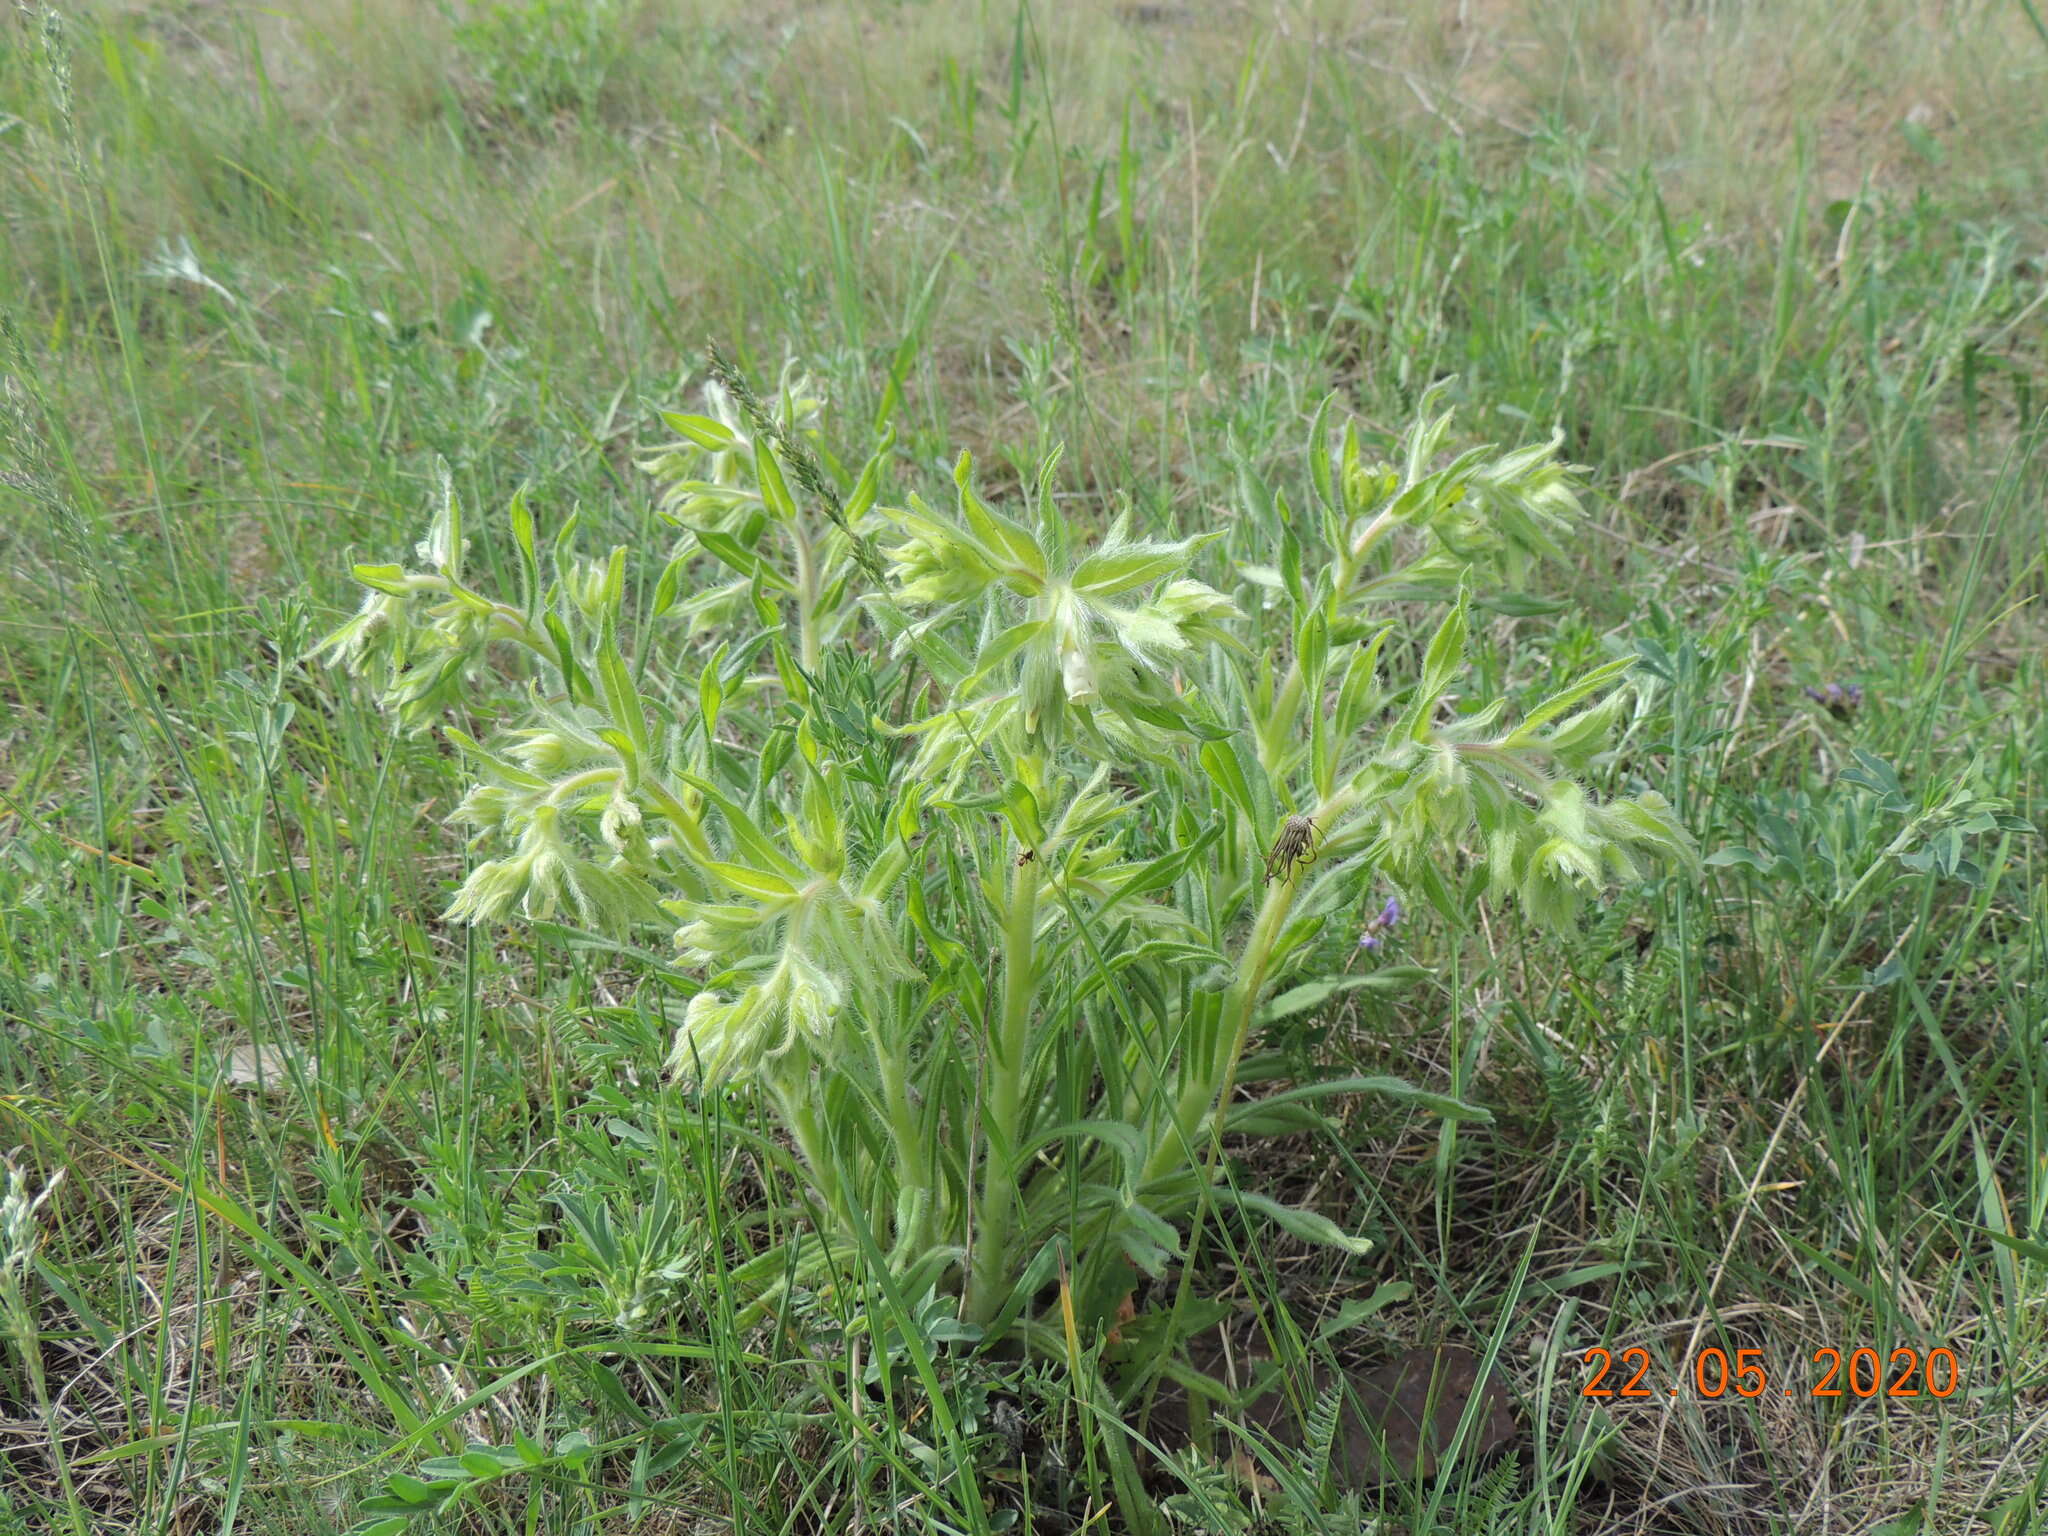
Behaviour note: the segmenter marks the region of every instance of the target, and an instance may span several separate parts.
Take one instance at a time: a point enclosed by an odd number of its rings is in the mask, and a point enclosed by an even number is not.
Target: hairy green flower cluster
[[[671,911],[688,919],[676,934],[685,964],[717,970],[729,980],[697,994],[687,1009],[669,1061],[669,1071],[681,1080],[716,1084],[737,1073],[771,1076],[800,1041],[821,1057],[835,1055],[846,1042],[837,1037],[843,1011],[859,997],[872,997],[895,982],[915,980],[920,973],[904,950],[881,900],[821,878],[785,897],[767,898],[754,905],[670,903]]]
[[[993,630],[968,671],[949,681],[956,702],[926,725],[949,752],[958,736],[977,737],[1015,719],[1032,745],[1056,745],[1073,735],[1102,742],[1106,722],[1128,745],[1135,731],[1187,730],[1185,682],[1176,669],[1211,644],[1239,644],[1226,625],[1244,616],[1231,598],[1186,574],[1197,552],[1219,533],[1168,541],[1133,538],[1127,514],[1114,520],[1095,549],[1074,559],[1048,493],[1052,464],[1042,474],[1036,530],[990,508],[971,487],[971,459],[963,453],[955,469],[956,514],[945,518],[914,495],[907,509],[881,509],[908,537],[889,551],[890,599],[904,610],[932,609],[897,635],[898,654],[966,605],[986,602]]]
[[[426,571],[409,571],[399,565],[353,567],[355,578],[368,590],[356,614],[319,642],[313,653],[368,679],[384,706],[411,728],[424,728],[461,702],[469,673],[484,648],[494,639],[517,637],[525,627],[518,613],[488,599],[462,584],[463,560],[469,544],[461,533],[461,512],[446,465],[442,467],[440,501],[426,537],[416,545],[416,554]]]
[[[524,810],[517,848],[511,856],[479,864],[466,879],[446,913],[449,919],[473,924],[502,921],[514,913],[531,920],[550,920],[566,910],[574,913],[585,927],[600,932],[629,930],[636,920],[650,920],[660,915],[644,881],[617,868],[611,861],[589,858],[577,842],[563,833],[561,807],[542,801]]]
[[[414,549],[425,570],[410,570],[398,565],[355,565],[351,574],[368,590],[357,613],[317,643],[309,653],[370,682],[382,706],[410,730],[425,730],[467,701],[487,648],[505,642],[547,662],[559,663],[569,639],[561,627],[566,616],[581,612],[586,618],[617,603],[624,576],[623,549],[615,549],[607,564],[576,561],[568,548],[576,519],[570,518],[556,544],[557,580],[542,602],[532,520],[521,492],[511,498],[511,522],[527,570],[527,601],[522,607],[487,597],[464,582],[464,561],[468,546],[449,468],[440,465],[440,495],[427,535]],[[551,603],[558,612],[542,614]]]

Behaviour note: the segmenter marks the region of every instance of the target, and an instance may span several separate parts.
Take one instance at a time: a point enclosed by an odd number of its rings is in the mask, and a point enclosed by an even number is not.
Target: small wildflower
[[[1863,700],[1863,691],[1859,685],[1835,683],[1831,681],[1817,688],[1810,686],[1803,689],[1805,695],[1824,708],[1837,719],[1845,719],[1859,707]]]
[[[1403,910],[1397,898],[1390,896],[1379,913],[1367,923],[1360,936],[1359,947],[1375,951],[1381,948],[1384,941],[1383,935],[1399,923],[1403,915]]]

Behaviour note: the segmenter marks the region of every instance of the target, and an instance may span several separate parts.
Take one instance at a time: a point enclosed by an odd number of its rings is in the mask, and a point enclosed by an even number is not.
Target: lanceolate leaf
[[[1423,979],[1429,974],[1424,968],[1411,966],[1387,966],[1363,974],[1326,979],[1300,984],[1272,999],[1259,1013],[1260,1023],[1267,1024],[1313,1009],[1344,993],[1357,990],[1394,991]]]
[[[1268,1106],[1347,1095],[1373,1095],[1411,1104],[1447,1119],[1489,1124],[1493,1122],[1491,1110],[1446,1095],[1419,1088],[1401,1079],[1388,1076],[1348,1076],[1303,1085],[1268,1096],[1261,1103]]]
[[[1236,1207],[1247,1214],[1269,1220],[1290,1234],[1307,1241],[1362,1256],[1374,1251],[1375,1245],[1370,1239],[1349,1234],[1328,1218],[1312,1211],[1287,1205],[1255,1192],[1220,1184],[1214,1191],[1214,1198],[1222,1204]]]

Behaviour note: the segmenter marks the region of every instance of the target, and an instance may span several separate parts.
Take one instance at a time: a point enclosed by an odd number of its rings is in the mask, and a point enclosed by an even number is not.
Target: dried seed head
[[[1318,833],[1312,817],[1291,815],[1283,825],[1265,861],[1265,879],[1268,884],[1277,879],[1289,879],[1298,867],[1314,862]]]

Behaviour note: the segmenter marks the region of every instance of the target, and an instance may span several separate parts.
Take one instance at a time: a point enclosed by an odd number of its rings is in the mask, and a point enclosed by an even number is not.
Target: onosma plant
[[[1598,799],[1582,779],[1627,721],[1626,659],[1598,666],[1522,708],[1476,693],[1466,654],[1473,605],[1537,609],[1518,589],[1579,519],[1574,480],[1551,444],[1448,452],[1451,419],[1429,400],[1391,462],[1366,462],[1356,432],[1317,417],[1298,474],[1300,508],[1261,492],[1222,527],[1141,530],[1127,511],[1092,526],[1055,505],[1056,458],[1016,492],[985,496],[963,454],[944,498],[900,494],[890,440],[843,480],[828,465],[819,392],[791,373],[766,403],[728,373],[705,389],[703,413],[664,415],[676,441],[646,457],[674,542],[580,557],[573,518],[544,549],[520,498],[504,524],[523,577],[516,592],[485,593],[472,582],[463,516],[448,488],[411,565],[357,566],[364,606],[322,645],[410,726],[445,730],[474,765],[460,813],[482,852],[449,913],[479,925],[553,919],[675,954],[702,986],[679,1011],[668,1091],[756,1090],[787,1134],[758,1139],[804,1194],[800,1235],[741,1271],[757,1307],[861,1263],[882,1263],[909,1295],[956,1295],[966,1325],[1035,1334],[1034,1301],[1064,1263],[1084,1326],[1109,1318],[1136,1268],[1155,1275],[1182,1253],[1189,1220],[1223,1206],[1324,1244],[1363,1246],[1331,1221],[1223,1180],[1214,1150],[1222,1134],[1316,1130],[1332,1096],[1369,1091],[1480,1119],[1485,1111],[1384,1078],[1300,1082],[1251,1100],[1236,1089],[1274,1067],[1251,1053],[1264,1021],[1400,974],[1356,965],[1409,901],[1455,916],[1482,887],[1557,925],[1590,894],[1692,856],[1685,835],[1657,793]],[[486,691],[509,726],[481,743],[446,724],[450,707]]]

